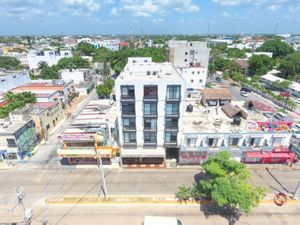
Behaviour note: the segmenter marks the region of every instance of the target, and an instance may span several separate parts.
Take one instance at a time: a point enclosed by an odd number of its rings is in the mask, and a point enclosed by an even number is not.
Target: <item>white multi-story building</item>
[[[12,71],[0,70],[0,92],[4,92],[9,90],[15,87],[23,85],[28,84],[31,82],[30,76],[29,76],[28,72],[24,71]]]
[[[195,41],[191,42],[185,41],[177,41],[171,40],[167,43],[170,49],[169,54],[169,61],[175,65],[177,67],[185,67],[192,66],[198,64],[202,65],[200,66],[208,67],[210,51],[210,48],[207,47],[207,42],[201,42]]]
[[[72,51],[70,50],[66,50],[56,51],[50,50],[48,51],[32,51],[27,54],[27,58],[29,67],[31,69],[37,69],[41,61],[45,61],[50,66],[57,64],[58,61],[63,58],[67,58],[72,57]]]
[[[206,42],[198,42],[178,41],[172,40],[167,43],[170,49],[169,54],[169,61],[175,65],[182,75],[186,82],[187,89],[192,90],[200,90],[205,87],[208,70],[209,57],[210,53],[210,48],[208,48]]]
[[[184,106],[186,87],[184,79],[172,64],[168,63],[156,63],[152,62],[152,58],[128,58],[128,62],[124,69],[115,81],[115,91],[117,104],[119,143],[121,148],[122,160],[123,164],[158,164],[163,166],[166,158],[171,158],[178,153],[180,143],[179,142],[182,128],[181,117],[184,110]]]
[[[186,82],[186,86],[187,90],[201,90],[205,88],[208,70],[207,71],[207,67],[203,67],[199,65],[198,66],[196,65],[197,66],[188,67],[184,67],[178,68],[178,69],[182,75]]]

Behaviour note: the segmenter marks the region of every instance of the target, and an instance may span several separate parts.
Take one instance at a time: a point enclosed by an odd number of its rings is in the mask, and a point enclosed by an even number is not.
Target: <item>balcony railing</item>
[[[165,128],[167,130],[178,130],[178,125],[166,125]]]
[[[123,124],[123,130],[136,130],[136,125],[134,124],[130,125],[124,126]]]
[[[135,96],[133,95],[121,95],[121,100],[135,100]]]
[[[133,111],[122,111],[122,115],[134,116],[135,114],[135,110],[131,110]]]
[[[157,100],[158,98],[157,94],[156,96],[147,95],[144,95],[144,100]]]

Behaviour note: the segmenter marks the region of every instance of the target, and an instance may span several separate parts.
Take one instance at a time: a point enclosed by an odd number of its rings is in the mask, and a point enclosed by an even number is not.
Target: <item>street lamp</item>
[[[106,182],[105,178],[103,165],[102,161],[101,152],[98,153],[98,151],[97,151],[98,167],[100,168],[100,172],[102,177],[103,185],[103,190],[106,201],[108,196],[107,191]],[[102,189],[102,185],[100,183],[100,189]]]

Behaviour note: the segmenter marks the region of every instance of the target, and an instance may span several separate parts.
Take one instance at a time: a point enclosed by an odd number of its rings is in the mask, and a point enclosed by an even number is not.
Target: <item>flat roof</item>
[[[197,103],[193,100],[186,102],[186,106],[190,104],[193,106],[193,112],[184,112],[182,119],[183,129],[183,133],[228,133],[232,132],[236,133],[241,132],[241,133],[250,132],[264,132],[259,127],[251,128],[252,123],[255,123],[254,125],[257,126],[256,122],[269,122],[268,118],[263,115],[263,113],[247,110],[244,106],[245,101],[233,101],[230,103],[234,106],[237,106],[247,113],[247,119],[241,118],[241,125],[232,125],[233,119],[228,117],[223,111],[220,107],[205,107]]]

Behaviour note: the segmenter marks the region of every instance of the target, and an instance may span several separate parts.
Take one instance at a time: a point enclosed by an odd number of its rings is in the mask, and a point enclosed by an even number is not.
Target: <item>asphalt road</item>
[[[100,190],[101,178],[100,174],[98,170],[66,169],[57,169],[41,170],[32,169],[28,170],[0,170],[0,177],[1,182],[0,189],[0,205],[8,201],[14,193],[13,188],[17,186],[23,187],[26,194],[25,202],[29,206],[33,206],[47,197],[80,196],[92,196],[103,195]],[[178,187],[182,185],[191,186],[195,181],[199,180],[199,176],[200,170],[196,169],[164,169],[142,170],[133,170],[129,169],[111,170],[106,169],[105,172],[108,194],[111,195],[173,195],[178,191]],[[251,170],[253,177],[253,183],[257,185],[267,187],[270,194],[281,192],[292,194],[296,187],[300,179],[300,170],[287,170],[271,169],[268,171],[263,169]]]
[[[47,220],[49,225],[129,225],[141,225],[145,216],[160,216],[175,217],[180,219],[184,225],[228,225],[228,214],[217,215],[215,209],[208,210],[208,206],[202,205],[143,205],[139,204],[137,205],[84,205],[52,206],[46,205],[36,207],[33,211],[33,218],[32,225],[40,225],[42,220]],[[243,215],[238,218],[235,225],[252,225],[256,224],[275,225],[298,225],[300,220],[300,204],[288,205],[281,207],[276,206],[273,204],[263,204],[253,210],[253,212],[248,216]],[[7,213],[3,216],[4,211],[1,207],[0,211],[1,217],[1,222],[19,222],[22,217],[20,210],[17,210],[13,213]]]

